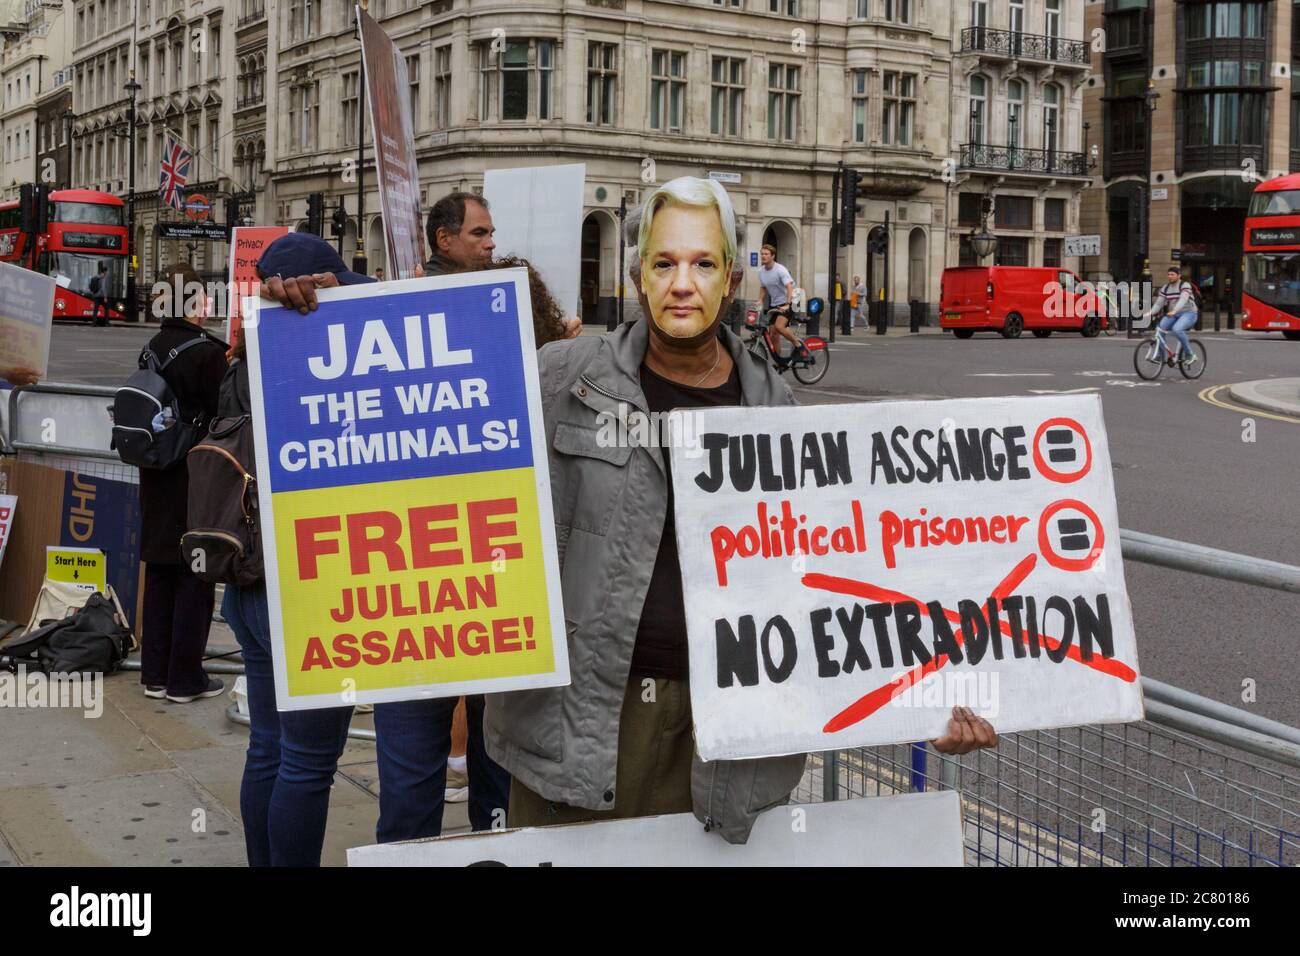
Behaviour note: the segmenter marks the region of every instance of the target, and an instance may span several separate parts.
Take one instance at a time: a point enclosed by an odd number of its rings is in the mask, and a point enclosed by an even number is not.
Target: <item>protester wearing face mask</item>
[[[605,336],[560,343],[541,350],[539,361],[566,618],[569,624],[571,683],[565,687],[490,695],[485,722],[489,751],[513,776],[509,817],[511,827],[570,823],[692,811],[705,825],[733,843],[744,843],[759,812],[786,802],[803,774],[805,755],[704,763],[695,754],[690,706],[688,656],[681,574],[672,519],[671,452],[658,447],[608,448],[600,441],[601,422],[631,406],[648,415],[686,407],[793,405],[792,394],[771,366],[745,349],[742,340],[719,323],[744,276],[736,261],[741,238],[730,199],[716,181],[681,177],[658,188],[645,202],[636,230],[638,253],[632,272],[644,316]],[[997,741],[990,725],[965,711],[955,711],[948,735],[934,743],[941,752],[962,752]]]

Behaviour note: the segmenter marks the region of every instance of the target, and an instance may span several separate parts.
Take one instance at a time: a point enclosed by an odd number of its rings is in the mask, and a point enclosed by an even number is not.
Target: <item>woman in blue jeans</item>
[[[279,712],[276,705],[268,606],[264,582],[250,587],[227,585],[221,612],[233,630],[243,653],[250,717],[250,738],[239,798],[249,866],[319,866],[324,839],[331,790],[340,755],[344,749],[353,710],[352,706]]]

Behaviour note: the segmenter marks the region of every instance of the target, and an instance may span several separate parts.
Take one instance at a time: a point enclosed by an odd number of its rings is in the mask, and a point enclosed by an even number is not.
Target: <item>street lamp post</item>
[[[988,196],[981,198],[981,210],[980,229],[978,233],[972,232],[968,241],[977,258],[977,263],[995,252],[998,242],[997,238],[989,233],[987,227],[987,221],[991,204]]]
[[[133,323],[139,320],[136,286],[135,209],[134,204],[136,161],[135,149],[136,141],[136,97],[142,86],[136,81],[135,71],[131,70],[124,88],[129,98],[127,110],[128,138],[128,187],[127,208],[128,236],[126,245],[128,258],[127,263],[128,269],[126,293],[127,297],[127,314]]]
[[[1144,291],[1151,288],[1150,255],[1150,227],[1153,184],[1153,170],[1152,141],[1154,114],[1160,94],[1155,90],[1154,83],[1150,80],[1145,94],[1146,118],[1146,186],[1142,214],[1142,230],[1141,239],[1143,266],[1141,277]],[[1131,320],[1128,324],[1127,337],[1131,338],[1133,333]]]
[[[76,117],[76,115],[70,106],[63,111],[62,116],[64,127],[64,138],[67,144],[66,152],[68,164],[67,174],[67,178],[65,182],[65,187],[70,187],[72,182],[72,124]]]

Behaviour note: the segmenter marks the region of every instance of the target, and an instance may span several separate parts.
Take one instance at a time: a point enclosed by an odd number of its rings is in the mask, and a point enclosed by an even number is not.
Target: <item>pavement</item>
[[[1241,403],[1259,409],[1284,415],[1300,415],[1300,377],[1264,379],[1233,384],[1229,390],[1230,397]]]
[[[4,751],[0,763],[0,866],[245,866],[246,859],[238,799],[249,730],[227,718],[235,676],[222,674],[228,693],[185,705],[143,697],[138,671],[120,671],[103,679],[103,711],[96,717],[74,707],[5,708]],[[374,743],[351,738],[343,752],[332,790],[322,865],[345,866],[347,848],[374,843],[379,787]],[[444,804],[444,835],[470,831],[466,803]],[[226,624],[214,621],[207,650],[213,657],[238,648]],[[352,727],[373,730],[372,715],[355,714]]]

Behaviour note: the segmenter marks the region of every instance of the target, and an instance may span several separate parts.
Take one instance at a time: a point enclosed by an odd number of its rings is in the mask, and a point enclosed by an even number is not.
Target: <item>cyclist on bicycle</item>
[[[761,288],[760,303],[762,313],[766,315],[770,310],[777,313],[772,322],[772,329],[789,341],[802,359],[810,357],[807,349],[789,327],[794,289],[794,281],[788,270],[775,260],[776,252],[775,247],[765,243],[761,248],[761,264],[758,271]]]
[[[1191,283],[1181,278],[1181,270],[1172,265],[1167,271],[1168,282],[1156,293],[1154,306],[1144,314],[1143,318],[1154,318],[1157,314],[1164,313],[1158,325],[1160,329],[1167,332],[1172,331],[1180,343],[1185,365],[1190,366],[1198,360],[1186,332],[1195,325],[1198,318],[1198,309]],[[1168,349],[1170,363],[1178,357],[1172,349]]]

